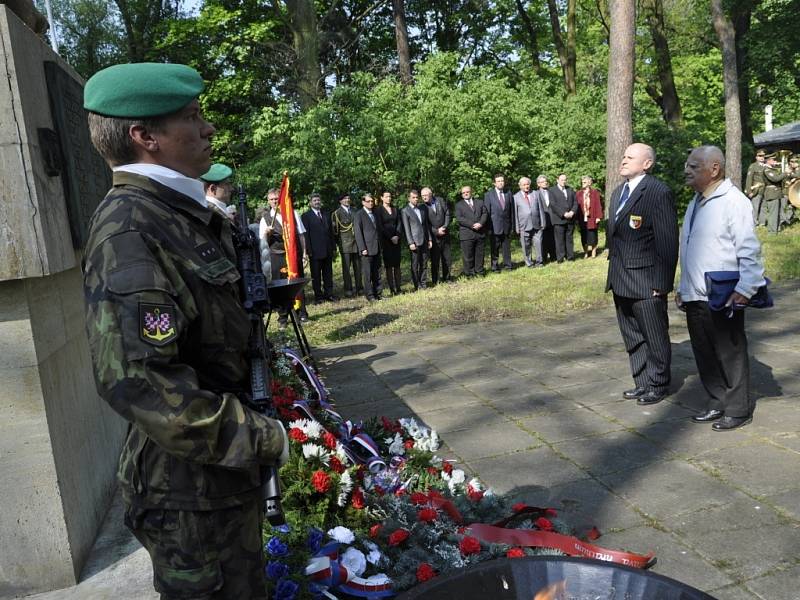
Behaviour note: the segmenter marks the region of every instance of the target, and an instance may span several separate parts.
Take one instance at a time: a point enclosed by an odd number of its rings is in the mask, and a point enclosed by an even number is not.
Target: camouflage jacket
[[[747,196],[751,198],[755,196],[763,193],[766,184],[764,175],[765,165],[756,161],[750,165],[747,172],[744,191]]]
[[[192,510],[204,510],[238,505],[255,498],[261,483],[261,465],[273,464],[283,448],[283,435],[277,423],[243,406],[237,395],[245,391],[249,381],[249,365],[245,355],[250,329],[249,319],[239,302],[238,278],[230,221],[189,198],[145,177],[122,172],[114,173],[114,186],[93,214],[83,267],[88,335],[98,392],[131,425],[120,459],[118,475],[126,501],[144,507]]]

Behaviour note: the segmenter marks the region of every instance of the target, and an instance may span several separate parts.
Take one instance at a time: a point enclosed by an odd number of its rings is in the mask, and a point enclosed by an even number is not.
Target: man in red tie
[[[514,217],[513,210],[513,200],[510,192],[504,191],[505,183],[504,175],[498,173],[494,177],[494,186],[484,194],[484,201],[490,221],[489,230],[491,234],[490,246],[492,271],[500,271],[499,256],[501,247],[503,256],[503,267],[507,270],[513,269],[510,245]]]
[[[531,191],[531,179],[523,176],[519,181],[519,190],[514,196],[514,218],[516,233],[519,234],[526,267],[543,266],[542,241],[542,235],[546,222],[543,204],[539,200],[538,195]]]

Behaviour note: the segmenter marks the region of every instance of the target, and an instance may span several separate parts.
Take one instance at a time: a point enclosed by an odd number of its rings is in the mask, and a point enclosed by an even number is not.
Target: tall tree
[[[515,0],[515,6],[520,20],[522,24],[521,28],[525,34],[524,39],[524,44],[531,56],[532,65],[535,72],[541,73],[542,69],[542,64],[539,55],[540,49],[538,35],[535,23],[528,12],[527,3],[520,0]]]
[[[561,65],[567,95],[574,95],[577,89],[576,80],[576,0],[567,0],[567,39],[565,43],[562,33],[556,0],[547,0],[548,8],[554,41]]]
[[[742,140],[742,128],[739,98],[737,59],[736,54],[736,37],[732,21],[723,9],[722,0],[711,0],[712,22],[718,37],[722,55],[726,132],[726,173],[737,187],[741,187],[742,156],[741,152]]]
[[[294,66],[296,75],[295,79],[300,107],[304,110],[314,106],[322,95],[322,73],[320,63],[319,36],[316,9],[313,0],[286,0],[286,5],[289,15],[289,24],[291,31],[295,56]]]
[[[401,81],[407,85],[412,83],[412,79],[411,56],[408,37],[404,0],[392,0],[393,16],[395,28],[395,33],[398,61],[398,67]]]
[[[633,86],[635,67],[635,32],[636,10],[634,0],[609,0],[610,25],[609,40],[609,74],[607,92],[606,182],[606,198],[610,198],[611,193],[620,181],[618,165],[625,148],[632,143]]]
[[[157,40],[163,32],[161,28],[165,21],[178,15],[178,2],[170,2],[170,0],[114,0],[118,10],[125,32],[127,51],[127,58],[129,62],[142,62],[150,58],[150,52],[157,44]]]
[[[661,109],[665,122],[671,126],[678,126],[682,124],[682,111],[674,80],[671,56],[667,36],[664,13],[663,0],[647,0],[647,21],[653,44],[657,72],[659,84],[659,90],[652,86],[648,86],[648,92]]]

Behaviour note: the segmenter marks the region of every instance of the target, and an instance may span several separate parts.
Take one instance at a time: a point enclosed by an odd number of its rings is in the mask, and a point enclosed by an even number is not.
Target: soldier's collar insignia
[[[196,247],[195,250],[206,263],[212,262],[220,257],[220,253],[217,247],[213,243],[208,242]]]
[[[163,346],[173,341],[177,336],[177,331],[175,325],[175,307],[171,305],[146,303],[139,303],[139,320],[140,338],[147,343],[157,346]]]

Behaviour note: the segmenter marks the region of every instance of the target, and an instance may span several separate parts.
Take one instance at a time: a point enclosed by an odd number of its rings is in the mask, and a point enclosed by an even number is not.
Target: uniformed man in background
[[[288,457],[288,441],[282,424],[248,408],[240,399],[248,392],[250,369],[247,350],[251,324],[239,298],[239,278],[229,220],[208,206],[200,176],[210,168],[212,126],[202,118],[197,98],[204,86],[199,73],[185,65],[145,63],[112,66],[97,73],[86,84],[84,95],[92,141],[113,171],[113,186],[92,217],[83,267],[88,335],[98,392],[130,425],[119,463],[118,476],[126,508],[124,521],[152,557],[155,589],[163,599],[266,599],[262,531],[262,466],[282,464]]]
[[[363,290],[360,259],[353,228],[353,219],[354,211],[351,207],[351,196],[346,192],[339,199],[340,206],[332,213],[333,231],[342,261],[342,271],[344,292],[345,296],[350,297],[354,296],[353,281],[355,282],[355,294],[360,295]],[[351,269],[353,278],[351,280]]]
[[[747,172],[744,191],[747,196],[751,199],[753,210],[753,217],[756,224],[765,224],[766,220],[765,212],[761,209],[763,198],[763,194],[766,182],[764,176],[766,152],[762,149],[757,151],[754,161],[749,167]]]
[[[794,215],[794,207],[789,200],[789,189],[800,176],[800,164],[798,163],[799,155],[795,154],[789,157],[788,164],[788,170],[782,184],[781,214],[780,221],[780,225],[788,225],[792,222]]]
[[[777,153],[772,153],[765,156],[766,162],[764,173],[765,180],[764,201],[761,210],[766,212],[765,223],[770,233],[778,233],[781,222],[781,206],[783,194],[782,184],[787,175],[781,168],[781,164],[777,161]]]
[[[230,219],[231,217],[228,210],[228,204],[231,199],[233,188],[231,181],[233,174],[233,170],[227,165],[220,163],[215,163],[200,178],[203,182],[205,190],[205,196],[210,208],[216,210],[222,215]]]

